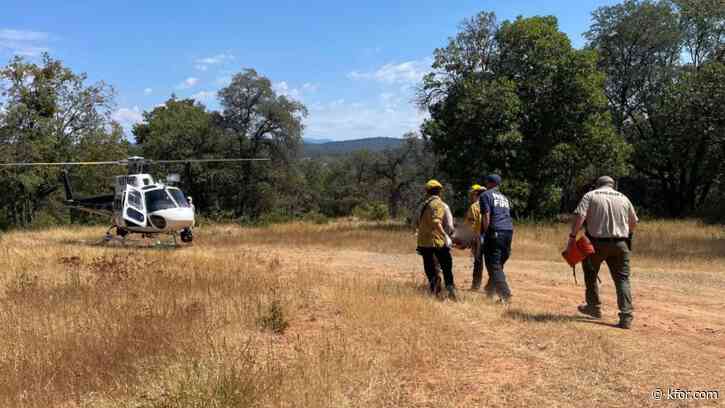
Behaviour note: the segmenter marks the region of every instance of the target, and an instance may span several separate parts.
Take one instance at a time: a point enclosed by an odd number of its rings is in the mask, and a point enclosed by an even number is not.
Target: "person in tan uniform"
[[[472,282],[471,290],[479,290],[482,282],[483,260],[483,253],[481,250],[480,240],[478,236],[481,229],[481,215],[479,198],[481,193],[486,191],[485,187],[476,184],[471,187],[469,194],[469,202],[471,203],[466,214],[464,222],[467,227],[474,233],[475,237],[471,242],[471,251],[474,261],[473,265]]]
[[[630,330],[633,319],[633,310],[630,283],[630,255],[632,234],[639,220],[633,205],[627,197],[614,189],[615,183],[611,177],[603,176],[596,181],[596,189],[585,194],[575,211],[576,216],[572,224],[569,240],[575,240],[580,229],[585,226],[587,235],[594,247],[595,253],[586,259],[583,264],[586,285],[585,304],[578,306],[579,312],[598,319],[602,317],[597,277],[602,262],[606,262],[615,285],[620,318],[618,327]]]
[[[429,282],[431,294],[437,294],[441,291],[440,282],[436,268],[436,261],[440,266],[449,298],[456,300],[456,293],[452,269],[452,258],[449,245],[450,240],[444,228],[445,210],[444,203],[441,197],[442,185],[436,180],[431,180],[426,183],[426,199],[420,212],[418,222],[417,245],[417,251],[423,258],[424,270]]]

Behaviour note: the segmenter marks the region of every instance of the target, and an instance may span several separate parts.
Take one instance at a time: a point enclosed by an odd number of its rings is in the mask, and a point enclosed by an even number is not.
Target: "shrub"
[[[257,323],[262,329],[271,331],[276,334],[283,334],[289,326],[289,323],[285,315],[281,302],[277,299],[273,299],[270,304],[265,307],[260,307]]]
[[[32,274],[25,271],[20,272],[16,273],[15,279],[8,285],[7,294],[11,296],[21,296],[30,292],[38,288],[38,279],[37,275]]]
[[[710,202],[708,203],[700,210],[698,215],[707,223],[712,224],[725,224],[725,193],[722,198],[710,200]]]
[[[304,214],[302,218],[303,220],[304,221],[309,222],[320,225],[329,223],[330,219],[326,216],[325,215],[318,212],[311,212]]]
[[[376,202],[374,203],[364,203],[355,207],[353,210],[353,215],[358,218],[369,221],[383,221],[388,219],[389,215],[388,206],[383,203]]]

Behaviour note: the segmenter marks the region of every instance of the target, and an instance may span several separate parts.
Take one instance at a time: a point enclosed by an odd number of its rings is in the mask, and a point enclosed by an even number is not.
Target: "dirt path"
[[[700,337],[705,340],[719,339],[721,348],[725,349],[725,298],[721,289],[702,287],[672,288],[650,280],[639,279],[635,268],[632,282],[634,299],[636,306],[637,329],[633,333]],[[562,262],[512,260],[507,266],[507,274],[515,297],[513,306],[522,306],[538,309],[543,313],[576,317],[575,306],[583,301],[584,291],[583,277],[580,265],[577,270],[577,285],[573,279],[570,269]],[[415,255],[392,255],[353,250],[344,250],[332,252],[301,250],[286,251],[283,261],[290,264],[300,260],[333,269],[342,273],[372,278],[388,278],[404,281],[414,279],[423,280],[422,268],[419,257]],[[603,266],[600,275],[602,281],[600,287],[606,321],[617,322],[616,294],[607,267]],[[470,286],[471,259],[464,255],[457,255],[454,260],[454,273],[458,287],[464,289]],[[464,298],[481,295],[463,290]],[[275,251],[275,247],[269,247],[269,251]]]
[[[648,397],[655,388],[673,386],[686,389],[725,390],[725,297],[718,287],[672,287],[649,278],[639,278],[634,258],[633,294],[636,308],[635,329],[626,331],[612,327],[617,321],[616,295],[607,269],[603,266],[601,291],[605,317],[599,322],[577,315],[575,307],[584,297],[583,277],[579,269],[579,286],[574,285],[570,270],[562,263],[514,259],[507,265],[507,272],[515,297],[512,306],[503,308],[485,300],[481,293],[461,290],[463,301],[455,305],[446,301],[441,309],[456,323],[459,347],[441,360],[439,369],[413,379],[410,391],[412,399],[419,399],[421,406],[428,406],[431,392],[447,388],[458,400],[451,406],[526,405],[540,400],[540,394],[550,387],[552,375],[572,375],[570,387],[586,389],[599,385],[604,391],[555,391],[572,393],[570,399],[562,399],[562,406],[577,406],[577,394],[597,395],[608,390],[641,397],[642,405],[655,404]],[[332,251],[269,246],[259,250],[278,256],[284,265],[292,266],[301,262],[343,277],[374,280],[381,279],[423,283],[420,259],[414,254],[393,255],[346,249]],[[471,258],[459,252],[454,258],[454,272],[458,288],[470,287]],[[608,394],[593,398],[603,398],[602,403],[611,406],[630,404]],[[616,375],[600,384],[591,384],[589,377],[598,378],[597,369],[604,375]],[[597,361],[588,361],[589,347],[596,348]],[[508,391],[517,396],[510,400],[503,396]]]

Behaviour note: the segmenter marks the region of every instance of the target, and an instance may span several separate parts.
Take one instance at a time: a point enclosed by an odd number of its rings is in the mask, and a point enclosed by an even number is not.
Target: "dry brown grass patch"
[[[440,301],[426,296],[419,256],[414,255],[414,236],[407,228],[395,225],[344,222],[330,225],[294,224],[244,229],[229,224],[198,229],[194,245],[176,251],[95,246],[101,228],[82,228],[5,234],[0,242],[0,324],[6,330],[0,340],[0,407],[143,407],[346,407],[581,406],[583,400],[605,406],[649,405],[648,393],[658,386],[716,387],[725,381],[721,362],[725,357],[725,305],[722,301],[725,273],[722,230],[693,223],[645,223],[638,234],[634,262],[635,330],[628,332],[611,328],[616,312],[611,283],[603,270],[605,318],[601,323],[577,316],[573,306],[583,297],[583,287],[575,287],[558,253],[566,235],[566,226],[520,226],[516,232],[513,258],[508,268],[515,297],[513,307],[503,308],[478,293],[461,290],[462,302]],[[470,261],[466,252],[457,251],[454,263],[459,288],[470,283]]]

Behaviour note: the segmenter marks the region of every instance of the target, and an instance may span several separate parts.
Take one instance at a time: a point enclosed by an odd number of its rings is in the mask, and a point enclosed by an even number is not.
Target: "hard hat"
[[[437,189],[435,188],[441,189],[443,188],[442,184],[438,181],[434,179],[432,179],[428,181],[425,186],[426,190]]]
[[[485,190],[485,188],[478,184],[475,184],[471,187],[470,192],[472,193],[479,192],[477,191]]]

